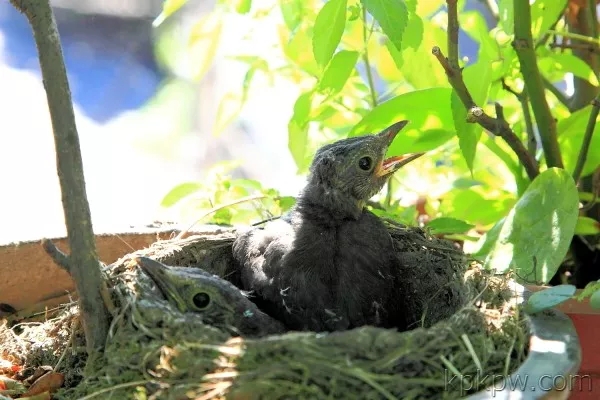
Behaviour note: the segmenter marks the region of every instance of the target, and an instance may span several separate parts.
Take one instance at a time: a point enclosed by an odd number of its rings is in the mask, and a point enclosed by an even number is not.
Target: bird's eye
[[[207,308],[210,304],[211,303],[211,299],[209,295],[205,292],[199,292],[194,295],[192,299],[193,303],[198,309],[203,310]]]
[[[359,159],[358,164],[359,168],[365,171],[369,171],[371,169],[372,165],[372,158],[370,157],[363,157]]]

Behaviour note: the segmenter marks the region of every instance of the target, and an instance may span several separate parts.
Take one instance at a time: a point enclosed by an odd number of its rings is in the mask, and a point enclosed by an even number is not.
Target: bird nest
[[[430,236],[421,229],[390,224],[389,228],[404,269],[402,286],[408,318],[414,329],[405,332],[369,327],[334,333],[293,332],[261,337],[241,337],[222,316],[180,311],[166,300],[151,280],[132,260],[142,255],[172,266],[198,267],[236,283],[231,250],[234,232],[228,229],[213,230],[181,240],[158,241],[149,248],[128,255],[105,269],[114,304],[112,324],[103,354],[84,363],[83,339],[76,306],[65,307],[61,315],[42,324],[0,329],[1,352],[18,358],[27,366],[61,363],[59,369],[65,372],[67,388],[56,393],[56,398],[173,399],[211,399],[215,398],[254,399],[264,398],[455,399],[484,388],[474,381],[479,377],[492,376],[501,379],[517,367],[525,357],[528,334],[525,322],[512,302],[506,279],[487,276],[450,242]]]

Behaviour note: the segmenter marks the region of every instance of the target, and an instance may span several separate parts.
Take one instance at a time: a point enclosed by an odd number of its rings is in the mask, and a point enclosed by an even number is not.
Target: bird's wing
[[[280,270],[283,257],[292,245],[294,238],[294,227],[285,220],[280,219],[269,223],[262,229],[255,228],[239,234],[233,245],[233,256],[241,265],[241,275],[242,289],[252,291],[262,295],[271,288],[273,280]]]

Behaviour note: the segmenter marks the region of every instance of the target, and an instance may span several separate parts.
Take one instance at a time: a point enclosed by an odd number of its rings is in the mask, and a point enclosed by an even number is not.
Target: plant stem
[[[55,141],[57,168],[61,189],[63,206],[71,255],[63,261],[68,262],[69,272],[74,279],[78,294],[82,320],[86,338],[88,354],[104,346],[109,326],[109,316],[101,296],[102,276],[96,250],[95,242],[86,190],[79,142],[74,113],[59,36],[54,16],[48,0],[11,0],[12,5],[26,16],[32,28],[37,47],[44,86],[46,92]]]
[[[367,12],[365,7],[362,7],[363,19],[363,35],[364,51],[362,57],[365,64],[367,76],[368,84],[370,92],[371,100],[371,107],[374,108],[378,105],[378,99],[375,87],[374,82],[373,76],[369,59],[368,48],[368,44],[370,37],[367,27]]]
[[[462,75],[462,71],[458,64],[458,26],[457,0],[447,0],[448,16],[448,43],[449,55],[447,59],[437,45],[433,47],[432,52],[444,70],[450,84],[467,110],[468,118],[468,122],[475,122],[488,131],[499,137],[503,138],[517,156],[524,167],[530,180],[533,180],[539,173],[535,160],[532,154],[529,153],[521,141],[510,127],[506,120],[499,118],[493,118],[484,112],[484,110],[476,105],[469,91],[464,82]]]
[[[587,157],[589,150],[590,145],[593,135],[596,123],[597,118],[600,111],[600,94],[592,102],[592,107],[586,128],[580,151],[579,152],[577,162],[573,174],[573,179],[577,182],[581,176]]]
[[[594,37],[591,37],[586,35],[565,31],[548,30],[547,33],[567,38],[579,40],[583,42],[599,45],[600,45],[600,40]]]
[[[556,167],[563,168],[563,164],[557,139],[556,122],[552,115],[545,97],[545,93],[543,81],[537,65],[537,61],[531,31],[531,8],[528,1],[514,1],[514,29],[515,39],[513,44],[520,62],[520,68],[523,75],[526,90],[529,96],[535,118],[537,123],[543,149],[548,167]]]
[[[565,106],[571,112],[573,111],[570,102],[570,98],[569,98],[558,88],[548,80],[544,78],[543,81],[545,89],[549,91],[557,98],[559,102]]]
[[[525,90],[520,93],[511,88],[505,81],[503,78],[501,82],[503,89],[511,93],[516,97],[519,102],[521,106],[526,127],[527,139],[527,149],[530,154],[534,155],[537,150],[537,142],[535,137],[531,115],[529,107],[529,101],[528,96]]]

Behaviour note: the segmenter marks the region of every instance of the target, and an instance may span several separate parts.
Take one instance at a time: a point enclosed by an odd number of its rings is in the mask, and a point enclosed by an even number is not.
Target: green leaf
[[[286,25],[290,31],[294,31],[299,25],[302,21],[304,14],[304,4],[305,0],[280,0],[279,2],[282,15],[284,21]]]
[[[329,62],[339,44],[345,28],[347,7],[347,0],[329,0],[322,8],[318,14],[315,22],[312,41],[314,58],[321,67],[325,67]]]
[[[467,122],[467,111],[461,101],[456,92],[453,91],[451,102],[455,127],[459,140],[459,147],[469,169],[472,174],[478,143],[481,137],[482,129],[476,124]],[[491,76],[491,63],[486,57],[481,57],[478,62],[465,68],[463,72],[463,76],[465,84],[469,89],[475,103],[480,106],[485,106],[492,81]]]
[[[570,172],[574,171],[578,159],[581,146],[589,118],[592,106],[590,105],[573,113],[567,118],[559,120],[557,124],[558,139],[565,167]],[[597,120],[591,142],[590,147],[582,173],[584,177],[594,172],[597,167],[600,166],[600,151],[594,151],[594,149],[600,149],[600,124]]]
[[[309,117],[312,105],[312,101],[313,91],[308,91],[299,96],[295,103],[292,117],[288,124],[288,147],[296,164],[299,169],[304,169],[306,162],[306,152],[308,140],[308,127]]]
[[[592,218],[580,216],[577,221],[577,224],[575,230],[575,235],[593,235],[600,234],[600,222]]]
[[[468,66],[463,71],[463,79],[472,96],[474,101],[478,106],[482,107],[487,103],[488,95],[492,82],[492,63],[489,59],[481,57],[476,63]]]
[[[405,34],[403,37],[403,41],[405,44],[405,48],[413,48],[414,50],[418,50],[423,42],[424,36],[424,22],[418,15],[414,14],[409,14],[409,19]]]
[[[339,93],[343,88],[353,71],[359,57],[359,53],[355,51],[342,50],[335,54],[327,66],[321,79],[317,87],[317,90],[332,95]]]
[[[460,99],[457,93],[453,89],[451,96],[451,107],[453,115],[454,125],[459,141],[459,146],[463,157],[472,175],[473,172],[473,164],[476,153],[477,145],[481,136],[481,130],[479,127],[472,123],[467,122],[467,111]]]
[[[176,186],[167,193],[161,202],[161,207],[171,207],[185,197],[202,189],[202,185],[198,183],[192,182],[186,182],[188,183],[183,183]]]
[[[575,297],[576,301],[583,301],[595,293],[593,292],[600,291],[600,281],[592,281],[587,284],[584,289],[579,292]]]
[[[549,51],[545,55],[538,57],[538,65],[540,69],[551,82],[556,82],[564,79],[566,73],[571,72],[576,76],[590,82],[593,86],[598,86],[599,84],[597,77],[591,67],[584,61],[575,55],[566,53],[557,53]]]
[[[578,215],[578,195],[576,186],[570,174],[562,169],[550,168],[536,177],[503,221],[494,228],[497,233],[489,253],[485,261],[485,267],[501,273],[512,268],[520,279],[530,282],[538,282],[547,283],[556,272],[566,254],[575,231]]]
[[[589,302],[592,308],[595,309],[600,309],[600,290],[596,290],[590,297]]]
[[[462,220],[446,217],[441,217],[432,220],[426,224],[426,227],[430,229],[433,234],[450,234],[465,233],[475,226]]]
[[[563,12],[569,0],[554,0],[550,1],[544,0],[536,0],[531,6],[531,28],[533,37],[536,38],[542,35],[556,22]]]
[[[361,1],[368,12],[375,18],[384,32],[398,50],[402,50],[402,42],[403,34],[408,22],[408,11],[405,3],[401,0],[361,0]]]
[[[374,108],[357,124],[350,131],[349,136],[356,136],[360,134],[377,132],[398,121],[405,119],[411,122],[399,132],[391,146],[389,152],[393,154],[402,154],[430,150],[444,143],[449,137],[446,132],[454,132],[454,127],[450,105],[451,88],[432,88],[402,94],[387,101]],[[424,142],[419,142],[420,138],[427,134],[431,130],[436,130],[440,135],[441,140],[437,142],[432,140]]]
[[[406,81],[416,89],[424,89],[436,87],[449,87],[448,80],[443,68],[436,62],[431,53],[432,46],[440,46],[442,50],[447,54],[445,47],[447,40],[447,33],[437,25],[427,20],[423,20],[423,37],[421,45],[417,49],[406,46],[400,51],[401,56],[399,58],[393,51],[389,51],[396,65],[400,70]],[[409,24],[405,36],[415,34],[410,32],[411,27]],[[388,45],[396,50],[395,46]]]
[[[159,15],[152,23],[153,27],[157,27],[161,24],[171,15],[181,8],[188,0],[165,0],[163,4],[163,8],[161,13]]]
[[[234,6],[235,9],[237,13],[242,14],[246,14],[250,11],[252,4],[252,0],[236,0]]]
[[[304,71],[315,77],[321,75],[321,70],[312,53],[306,49],[311,47],[312,39],[307,29],[296,29],[287,43],[283,42],[282,45],[284,53],[286,56]]]
[[[415,0],[416,6],[416,13],[423,18],[431,16],[435,12],[439,10],[444,2],[444,0],[433,0],[421,1],[423,0],[417,1]]]
[[[217,108],[216,119],[213,131],[213,135],[217,136],[221,134],[231,123],[235,121],[241,111],[243,104],[243,99],[241,95],[237,93],[229,92],[223,96]]]
[[[512,35],[514,32],[514,13],[513,0],[499,0],[498,3],[499,17],[499,21],[501,26],[507,35]]]
[[[515,203],[514,195],[495,190],[494,196],[486,198],[478,192],[490,193],[492,188],[485,186],[479,190],[473,187],[465,189],[456,188],[449,191],[443,197],[444,200],[440,206],[439,211],[444,216],[465,220],[485,226],[493,224],[506,215]],[[478,256],[486,255],[479,253]]]
[[[532,293],[529,298],[525,306],[525,311],[529,313],[537,313],[554,307],[572,298],[575,293],[576,289],[575,285],[562,284],[555,286]]]
[[[201,18],[192,28],[189,41],[188,48],[190,64],[193,70],[193,75],[194,79],[198,80],[202,79],[212,64],[216,54],[221,38],[223,23],[223,17],[215,12],[212,12]]]

